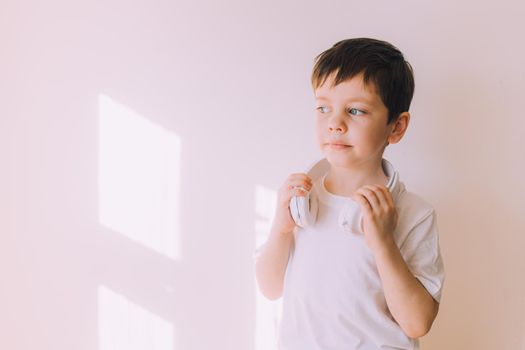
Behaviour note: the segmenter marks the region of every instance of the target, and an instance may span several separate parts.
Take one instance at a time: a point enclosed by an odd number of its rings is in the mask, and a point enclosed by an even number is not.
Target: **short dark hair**
[[[330,74],[337,71],[333,86],[353,77],[364,71],[363,80],[366,86],[371,79],[375,86],[377,91],[389,113],[387,123],[388,124],[397,119],[400,113],[409,110],[415,87],[413,70],[410,64],[405,60],[401,51],[388,42],[370,38],[352,38],[339,41],[332,46],[315,57],[315,63],[312,74],[311,81],[314,90],[323,84]]]

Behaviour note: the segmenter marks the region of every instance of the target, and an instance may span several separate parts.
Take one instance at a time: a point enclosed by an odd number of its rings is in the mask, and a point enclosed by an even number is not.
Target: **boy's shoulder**
[[[436,212],[432,204],[420,195],[405,189],[403,184],[403,190],[399,198],[396,202],[396,208],[398,215],[397,225],[394,234],[395,241],[406,261],[410,260],[412,264],[418,263],[424,260],[423,255],[434,254],[439,247],[439,233]],[[417,256],[416,260],[411,260],[415,256]]]
[[[396,201],[396,208],[398,212],[398,221],[404,225],[412,227],[416,225],[427,218],[431,215],[435,214],[435,210],[433,205],[420,195],[412,191],[407,190],[403,182],[399,181],[399,193],[398,198]]]

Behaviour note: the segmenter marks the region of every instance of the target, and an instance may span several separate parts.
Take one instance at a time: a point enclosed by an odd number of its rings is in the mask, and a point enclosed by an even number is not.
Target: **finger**
[[[396,205],[394,202],[394,197],[392,196],[392,192],[390,192],[390,191],[387,187],[383,186],[382,187],[383,191],[390,207],[394,208]]]
[[[377,211],[380,207],[379,199],[377,197],[374,190],[372,190],[369,188],[364,186],[356,191],[366,197],[373,211]]]
[[[292,180],[289,180],[288,183],[288,187],[293,186],[301,186],[311,188],[313,185],[313,183],[304,179],[296,179]]]
[[[389,189],[385,186],[381,185],[376,185],[377,190],[383,195],[384,201],[383,199],[384,208],[385,210],[389,210],[393,208],[395,208],[395,204],[393,200],[392,194]]]
[[[301,187],[307,190],[307,191],[311,190],[311,189],[313,185],[303,180],[296,180],[291,182],[290,182],[288,186],[288,189],[292,189],[296,187]]]
[[[395,205],[392,194],[389,189],[385,186],[379,186],[380,190],[384,193],[385,198],[388,204],[391,208],[395,207]]]
[[[309,191],[308,191],[301,187],[293,187],[289,189],[288,192],[284,194],[288,201],[293,197],[299,197],[299,196],[303,197],[307,195]]]
[[[363,211],[366,215],[370,215],[372,211],[372,208],[367,198],[367,197],[360,193],[356,192],[353,196],[352,198],[353,198],[360,204]]]
[[[310,178],[302,177],[293,177],[291,176],[286,180],[290,183],[305,183],[312,184],[312,180]]]
[[[389,208],[389,203],[386,197],[388,197],[387,196],[381,187],[382,186],[374,185],[366,185],[363,187],[370,189],[375,194],[378,199],[378,209],[382,209],[386,212]]]
[[[294,181],[288,185],[288,190],[293,192],[294,193],[307,193],[311,191],[313,186],[313,185],[301,180],[297,180],[299,181]]]
[[[295,187],[292,189],[293,195],[298,196],[305,196],[307,195],[309,191],[302,187]]]
[[[312,179],[305,173],[294,173],[290,175],[290,178],[293,180],[303,180],[307,182],[312,182]]]

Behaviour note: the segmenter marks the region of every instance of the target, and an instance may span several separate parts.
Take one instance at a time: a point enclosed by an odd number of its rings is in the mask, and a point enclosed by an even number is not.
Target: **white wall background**
[[[268,349],[256,329],[272,327],[261,316],[278,304],[262,302],[256,291],[251,260],[257,233],[263,232],[271,215],[271,197],[289,173],[300,171],[320,154],[314,141],[314,103],[309,83],[314,56],[343,38],[366,36],[387,40],[400,48],[414,68],[416,81],[411,124],[402,142],[389,148],[384,156],[397,167],[406,186],[436,206],[441,231],[440,241],[447,274],[440,313],[430,333],[422,339],[422,349],[525,349],[525,187],[523,182],[525,50],[523,41],[525,6],[522,2],[434,1],[225,2],[137,1],[0,1],[0,349],[191,349]]]

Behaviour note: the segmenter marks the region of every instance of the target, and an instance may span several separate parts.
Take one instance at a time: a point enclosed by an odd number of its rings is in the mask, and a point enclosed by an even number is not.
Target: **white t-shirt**
[[[324,176],[313,183],[317,190],[319,207],[315,225],[309,228],[298,228],[294,232],[295,240],[290,255],[285,276],[281,316],[278,327],[278,350],[355,350],[396,349],[419,350],[419,341],[407,336],[389,312],[372,250],[367,245],[363,234],[349,233],[338,225],[338,213],[345,202],[352,199],[332,194],[324,187]],[[398,215],[398,222],[394,234],[394,240],[410,270],[439,303],[445,276],[444,267],[440,252],[436,215],[432,206],[413,193],[406,191],[404,184],[398,180],[392,190]]]

